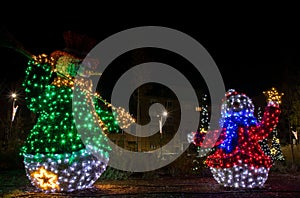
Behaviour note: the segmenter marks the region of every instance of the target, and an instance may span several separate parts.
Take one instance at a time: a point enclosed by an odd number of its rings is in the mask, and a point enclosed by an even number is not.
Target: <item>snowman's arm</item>
[[[192,143],[196,145],[196,146],[200,146],[204,148],[211,148],[217,146],[223,142],[226,137],[226,130],[222,129],[220,132],[219,130],[209,131],[208,133],[198,132],[200,131],[194,132],[192,132],[193,138],[193,139]]]
[[[256,140],[260,140],[265,139],[277,124],[279,119],[280,111],[279,105],[271,101],[270,101],[266,107],[261,121],[256,127],[251,129],[249,132]]]
[[[99,119],[100,119],[101,128],[110,133],[111,132],[117,133],[120,132],[120,129],[118,121],[114,118],[116,118],[115,112],[113,112],[109,106],[97,98],[94,98],[94,105],[96,113],[97,114]]]
[[[42,95],[44,91],[46,86],[50,83],[51,79],[51,73],[52,75],[51,67],[46,56],[45,55],[43,56],[39,56],[39,58],[40,59],[34,58],[28,61],[28,65],[25,71],[25,77],[22,85],[25,89],[26,96],[25,97],[28,108],[32,111],[36,113],[37,112],[42,108],[42,102],[43,98]]]

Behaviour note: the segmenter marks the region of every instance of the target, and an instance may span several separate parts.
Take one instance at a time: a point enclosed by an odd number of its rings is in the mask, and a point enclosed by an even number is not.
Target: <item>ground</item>
[[[4,197],[87,197],[159,197],[212,197],[261,197],[300,197],[300,174],[288,174],[270,173],[268,180],[265,184],[264,188],[247,190],[237,189],[229,189],[221,187],[211,176],[201,177],[200,176],[178,177],[163,176],[155,178],[150,178],[132,177],[128,179],[120,180],[98,180],[92,188],[77,192],[67,193],[58,193],[46,194],[38,191],[33,187],[31,185],[22,170],[15,171],[9,171],[1,172],[0,195]]]

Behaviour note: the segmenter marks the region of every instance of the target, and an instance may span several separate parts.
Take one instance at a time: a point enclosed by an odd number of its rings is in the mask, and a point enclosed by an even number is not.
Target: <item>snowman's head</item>
[[[243,93],[240,93],[236,91],[233,89],[229,89],[226,93],[224,98],[222,102],[221,109],[221,114],[222,118],[225,118],[233,116],[244,117],[253,117],[254,115],[254,106],[250,98]]]
[[[51,53],[51,56],[54,60],[53,70],[55,70],[58,76],[74,77],[77,75],[87,77],[91,75],[101,75],[97,72],[97,68],[99,64],[98,58],[93,57],[89,57],[89,53],[92,49],[97,43],[96,40],[84,34],[77,33],[77,32],[68,31],[64,33],[64,40],[66,45],[63,50],[57,50]]]
[[[101,73],[97,72],[98,68],[99,62],[97,59],[86,57],[84,59],[74,56],[74,55],[64,51],[60,50],[57,50],[52,53],[51,52],[51,56],[54,60],[53,70],[56,71],[56,72],[58,76],[67,77],[74,77],[78,75],[85,77],[89,77],[91,75],[101,75]]]
[[[57,50],[53,52],[52,51],[51,56],[54,60],[53,70],[55,70],[58,76],[68,77],[72,77],[76,76],[78,70],[82,59],[78,58],[73,55],[61,50]]]

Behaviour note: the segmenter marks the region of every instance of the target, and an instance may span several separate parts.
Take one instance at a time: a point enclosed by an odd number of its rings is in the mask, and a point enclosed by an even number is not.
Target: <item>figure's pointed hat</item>
[[[65,51],[79,58],[84,58],[92,49],[97,43],[97,40],[85,34],[82,34],[75,32],[69,30],[69,31],[64,32],[63,35],[65,43],[65,47],[64,51]]]

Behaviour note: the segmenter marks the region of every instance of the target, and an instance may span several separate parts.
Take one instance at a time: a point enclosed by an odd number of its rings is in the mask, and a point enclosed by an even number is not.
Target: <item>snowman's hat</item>
[[[97,43],[97,40],[85,34],[83,34],[69,30],[69,31],[64,32],[63,35],[65,43],[65,48],[66,49],[62,50],[76,57],[83,59],[93,48]]]

